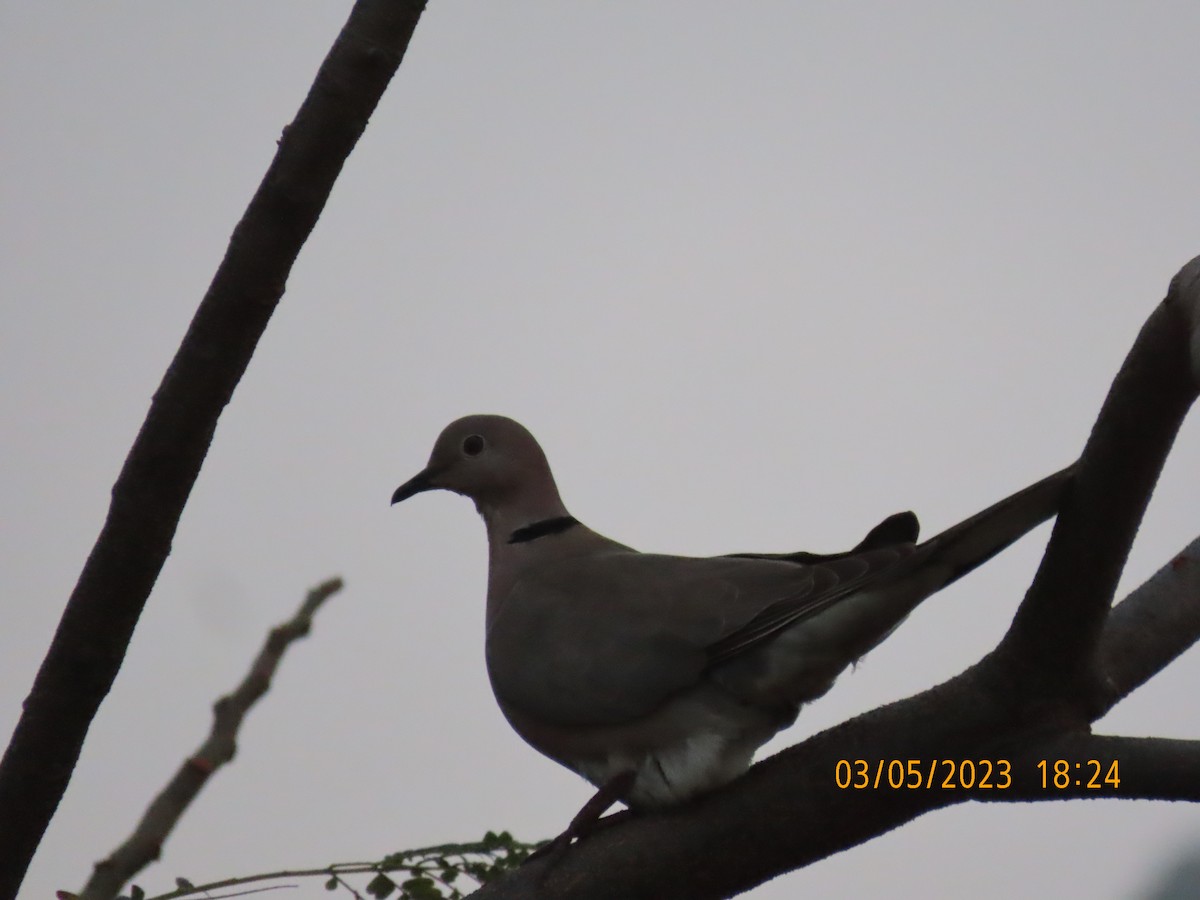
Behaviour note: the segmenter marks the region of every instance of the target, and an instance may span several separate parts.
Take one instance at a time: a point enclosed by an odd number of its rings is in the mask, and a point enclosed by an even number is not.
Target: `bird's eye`
[[[479,434],[472,434],[465,438],[462,443],[462,450],[464,454],[470,457],[478,456],[483,450],[485,445],[484,439]]]

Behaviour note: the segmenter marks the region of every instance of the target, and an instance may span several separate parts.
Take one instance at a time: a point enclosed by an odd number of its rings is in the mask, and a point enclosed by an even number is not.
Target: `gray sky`
[[[1078,453],[1120,361],[1177,268],[1200,250],[1200,79],[1195,60],[1196,3],[935,4],[441,2],[434,3],[293,273],[281,305],[225,416],[115,687],[92,727],[73,781],[26,882],[29,898],[78,887],[209,726],[209,704],[238,681],[270,625],[290,616],[307,587],[334,573],[348,580],[244,727],[237,761],[213,779],[140,883],[154,893],[191,880],[363,858],[507,828],[530,841],[558,833],[591,788],[522,744],[493,707],[482,660],[484,533],[467,501],[438,493],[389,509],[391,490],[421,467],[440,427],[465,412],[502,412],[524,421],[544,443],[570,509],[594,528],[640,548],[691,554],[846,547],[886,513],[913,507],[930,534],[1068,462]],[[349,7],[347,3],[7,3],[0,12],[2,338],[4,628],[0,633],[0,725],[6,738],[107,507],[108,492],[155,389],[249,199]],[[1181,849],[1200,841],[1196,806],[1107,801],[952,808],[762,888],[752,896],[1049,896],[1130,897]],[[1012,616],[1048,532],[1046,528],[933,600],[770,747],[777,749],[857,713],[949,678],[994,645]],[[1200,429],[1194,416],[1181,435],[1133,551],[1123,587],[1135,586],[1200,531]],[[1098,725],[1106,733],[1197,738],[1195,649]],[[317,882],[291,896],[326,896]]]

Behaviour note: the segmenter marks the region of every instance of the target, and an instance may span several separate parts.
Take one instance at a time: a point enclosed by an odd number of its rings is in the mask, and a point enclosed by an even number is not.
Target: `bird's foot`
[[[525,863],[538,859],[549,859],[548,867],[552,866],[573,842],[626,819],[633,813],[628,809],[607,816],[603,815],[613,804],[624,797],[634,783],[635,773],[631,771],[618,774],[603,785],[584,805],[573,818],[567,828],[558,836],[533,852],[526,858]]]

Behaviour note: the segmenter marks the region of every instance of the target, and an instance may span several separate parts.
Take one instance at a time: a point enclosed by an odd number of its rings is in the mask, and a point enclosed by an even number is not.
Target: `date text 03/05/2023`
[[[1007,759],[935,759],[928,760],[914,759],[838,760],[834,767],[834,778],[837,788],[859,790],[867,789],[910,790],[942,789],[947,790],[1005,790],[1013,787],[1013,764]],[[1075,787],[1091,790],[1115,792],[1120,786],[1119,762],[1115,760],[1088,760],[1044,759],[1037,762],[1033,773],[1042,790],[1060,790]]]

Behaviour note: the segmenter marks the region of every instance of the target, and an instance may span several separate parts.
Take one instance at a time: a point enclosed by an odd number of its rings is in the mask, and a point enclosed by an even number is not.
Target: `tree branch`
[[[231,239],[229,248],[151,403],[151,407],[114,486],[107,519],[72,594],[0,766],[0,826],[7,864],[0,868],[0,898],[14,898],[34,852],[66,788],[92,718],[116,677],[136,622],[169,551],[177,523],[210,443],[221,411],[230,398],[281,295],[293,263],[314,226],[339,173],[402,58],[424,5],[420,0],[359,0],[322,66],[293,123],[285,129],[278,152]]]
[[[1082,455],[1074,483],[1061,508],[1042,564],[999,650],[1031,674],[1075,691],[1091,676],[1097,644],[1132,542],[1176,433],[1200,389],[1200,260],[1198,256],[1185,265],[1172,280],[1166,297],[1145,323],[1111,388]]]
[[[1014,770],[1021,773],[1008,790],[974,791],[970,799],[994,802],[1008,802],[1107,798],[1185,801],[1200,802],[1200,741],[1096,735],[1084,732],[1074,732],[1048,740],[1031,742],[1015,750],[1011,758]],[[1067,763],[1061,778],[1056,781],[1054,761]],[[1104,780],[1111,773],[1118,779],[1118,783]],[[1047,762],[1044,770],[1037,764]]]
[[[1197,538],[1146,582],[1135,590],[1110,613],[1098,649],[1097,664],[1102,686],[1102,712],[1106,712],[1119,701],[1147,681],[1200,639],[1200,538]]]
[[[247,712],[268,689],[284,653],[291,643],[309,633],[314,614],[327,599],[343,587],[341,578],[333,578],[311,589],[292,619],[272,629],[246,675],[234,692],[219,699],[214,706],[214,720],[208,737],[194,754],[183,763],[169,782],[150,804],[131,836],[107,858],[97,863],[90,878],[79,896],[83,900],[111,900],[130,879],[146,865],[159,857],[163,844],[179,819],[214,772],[234,758],[238,731]]]

